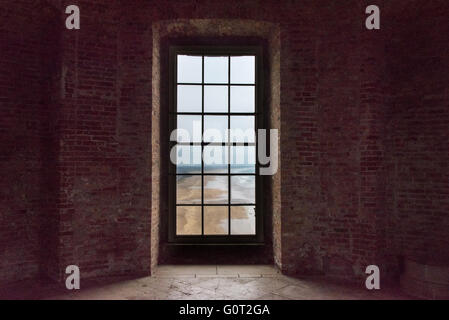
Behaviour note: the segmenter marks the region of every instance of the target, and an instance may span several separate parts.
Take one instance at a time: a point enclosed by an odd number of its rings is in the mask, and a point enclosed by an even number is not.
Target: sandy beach
[[[204,197],[205,201],[204,214],[204,233],[210,235],[228,234],[228,205],[227,176],[205,176],[205,180]],[[182,235],[194,235],[201,234],[201,206],[177,206],[177,234]],[[178,178],[177,183],[177,204],[201,204],[201,176],[183,176]],[[233,206],[231,209],[231,234],[253,234],[255,229],[254,206]],[[253,190],[248,190],[248,184],[241,187],[233,184],[233,195],[236,194],[236,198],[243,197],[239,202],[248,202],[247,198],[254,199]],[[223,206],[207,206],[208,202],[210,204],[223,204]]]

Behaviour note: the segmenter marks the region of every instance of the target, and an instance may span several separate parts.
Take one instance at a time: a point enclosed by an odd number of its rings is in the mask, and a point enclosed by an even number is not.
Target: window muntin
[[[256,158],[257,150],[255,130],[258,122],[257,94],[258,90],[257,71],[258,49],[247,52],[234,52],[226,50],[222,52],[203,50],[185,53],[182,49],[172,54],[174,65],[174,79],[172,86],[175,98],[171,109],[172,129],[184,129],[190,139],[178,135],[176,149],[177,160],[175,168],[172,172],[171,187],[176,190],[172,199],[171,211],[175,213],[171,224],[175,232],[171,235],[171,239],[188,238],[203,240],[220,238],[227,239],[243,237],[249,240],[260,239],[261,222],[260,213],[261,207],[257,200],[258,183]],[[178,158],[189,159],[189,164],[182,163]],[[228,135],[229,128],[235,134]],[[218,163],[214,163],[211,159],[219,159]]]

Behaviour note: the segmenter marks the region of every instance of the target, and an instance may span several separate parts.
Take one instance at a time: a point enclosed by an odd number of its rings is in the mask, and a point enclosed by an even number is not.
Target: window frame
[[[217,174],[228,177],[228,188],[231,188],[230,179],[231,175],[250,175],[255,177],[255,235],[176,235],[176,165],[169,160],[168,181],[168,243],[191,244],[262,244],[264,241],[264,210],[262,193],[263,187],[263,181],[262,177],[259,173],[259,163],[257,159],[258,146],[257,139],[257,129],[264,128],[265,124],[263,94],[263,51],[261,46],[220,46],[213,45],[209,46],[169,46],[169,115],[168,136],[169,144],[168,153],[178,143],[175,141],[170,141],[170,133],[176,128],[177,102],[177,55],[222,56],[228,56],[255,55],[255,108],[254,113],[231,113],[228,105],[228,112],[224,113],[210,113],[204,112],[204,89],[203,91],[202,113],[192,112],[192,114],[201,115],[204,131],[204,115],[250,115],[255,117],[255,144],[256,161],[254,174],[232,174],[228,165],[228,173]],[[201,206],[202,214],[202,224],[204,221],[204,206],[224,206],[224,204],[206,204],[202,203],[195,206]],[[204,60],[203,58],[202,67],[203,79],[200,85],[204,87]],[[204,178],[204,165],[202,160],[202,171],[200,176]],[[202,149],[210,143],[201,142]],[[229,202],[225,205],[230,208],[234,205]],[[229,77],[227,85],[232,85]],[[228,140],[228,145],[237,145],[234,143],[231,144]],[[182,112],[182,114],[190,114],[187,112]],[[204,185],[201,192],[204,193]],[[230,124],[228,120],[228,129]],[[245,142],[245,146],[249,145]],[[228,196],[230,192],[228,189]],[[204,232],[204,225],[202,229]]]

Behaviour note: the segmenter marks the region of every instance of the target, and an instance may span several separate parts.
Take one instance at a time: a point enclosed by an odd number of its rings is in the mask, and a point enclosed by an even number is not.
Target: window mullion
[[[231,160],[231,156],[230,152],[231,150],[230,143],[229,139],[230,139],[229,135],[230,129],[230,103],[231,99],[230,94],[230,87],[231,67],[231,63],[230,56],[228,56],[228,133],[227,137],[228,143],[227,147],[228,151],[228,235],[232,234],[231,233],[231,204],[231,178],[230,174],[231,170],[231,163],[230,165]]]
[[[202,123],[201,145],[201,181],[202,179],[201,186],[201,235],[204,236],[204,160],[203,162],[204,146],[203,140],[204,132],[204,54],[202,57],[202,117],[201,115]]]

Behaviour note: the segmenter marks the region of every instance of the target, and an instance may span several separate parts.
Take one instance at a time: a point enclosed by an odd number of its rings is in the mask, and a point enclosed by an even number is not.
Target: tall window
[[[171,143],[170,148],[170,198],[169,237],[171,241],[186,242],[245,242],[260,241],[262,237],[262,227],[261,208],[259,198],[260,180],[258,176],[256,130],[261,121],[260,92],[260,66],[261,60],[259,48],[173,47],[170,52],[171,65],[170,122]]]

